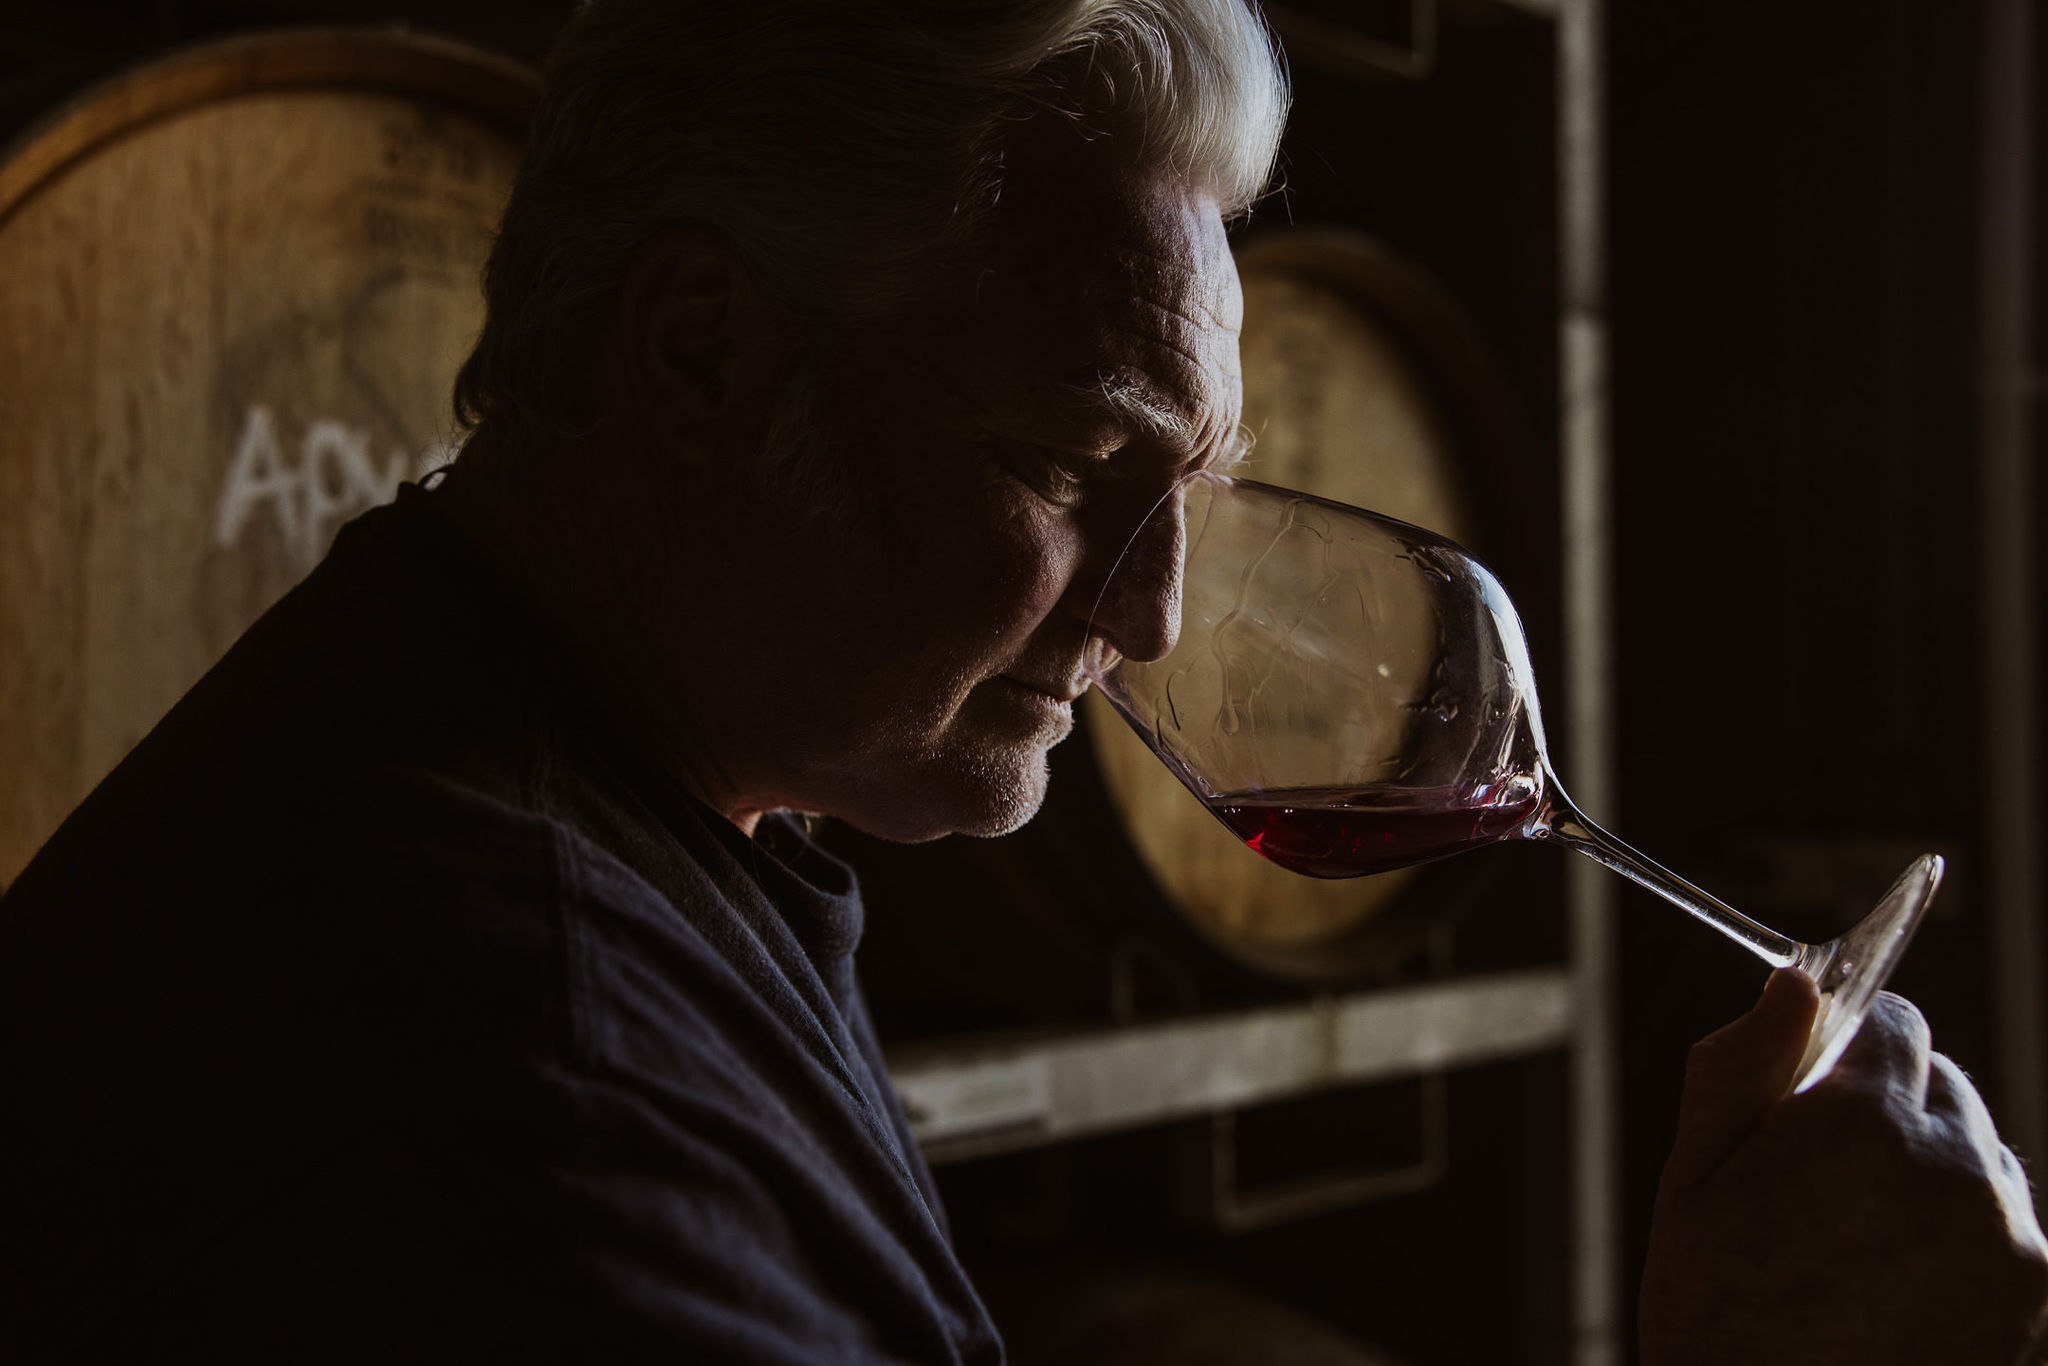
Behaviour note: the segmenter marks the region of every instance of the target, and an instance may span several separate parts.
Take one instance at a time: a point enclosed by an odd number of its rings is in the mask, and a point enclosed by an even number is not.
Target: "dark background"
[[[1979,757],[1995,743],[1978,718],[1977,293],[1977,7],[1947,0],[1613,0],[1608,35],[1620,834],[1787,932],[1814,939],[1837,932],[1922,847],[1951,855],[1953,877],[1897,982],[1932,1019],[1937,1040],[1995,1096],[1983,909],[1975,884]],[[1439,1191],[1235,1239],[1188,1229],[1163,1215],[1172,1133],[1133,1135],[1035,1157],[966,1164],[946,1174],[968,1252],[992,1269],[1053,1257],[1128,1258],[1225,1273],[1341,1322],[1421,1362],[1564,1361],[1563,1067],[1549,1059],[1476,1070],[1452,1083],[1453,1176]],[[1517,482],[1484,496],[1493,556],[1526,608],[1544,682],[1559,679],[1553,42],[1550,25],[1487,0],[1446,1],[1436,71],[1421,82],[1338,72],[1297,51],[1298,108],[1287,148],[1286,185],[1252,224],[1341,223],[1371,231],[1428,269],[1479,319],[1508,375],[1532,441]],[[17,4],[0,20],[0,138],[92,80],[175,45],[282,24],[398,20],[536,60],[568,7],[558,3],[181,3]],[[1752,1000],[1762,973],[1739,953],[1630,889],[1620,899],[1629,1267],[1639,1265],[1650,1190],[1668,1142],[1685,1046]],[[1559,953],[1557,854],[1524,848],[1473,857],[1499,886],[1459,932],[1460,961],[1543,961]],[[1324,2],[1312,11],[1402,42],[1407,6]],[[1394,1087],[1359,1104],[1368,1124],[1413,1102]],[[1271,1121],[1308,1127],[1350,1118],[1276,1112]]]

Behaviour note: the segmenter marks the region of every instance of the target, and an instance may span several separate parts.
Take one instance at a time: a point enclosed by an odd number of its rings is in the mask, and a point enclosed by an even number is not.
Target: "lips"
[[[1031,680],[1005,675],[1008,680],[1034,692],[1039,693],[1063,704],[1069,704],[1077,700],[1089,687],[1087,679],[1068,680],[1052,683]]]
[[[1012,659],[1012,668],[1001,675],[1005,680],[1062,704],[1072,704],[1087,692],[1105,659],[1113,663],[1116,657],[1113,648],[1098,638],[1087,642],[1062,643]]]

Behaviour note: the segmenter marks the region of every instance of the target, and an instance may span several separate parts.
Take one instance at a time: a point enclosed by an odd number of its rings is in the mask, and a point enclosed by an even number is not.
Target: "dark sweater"
[[[0,1360],[999,1362],[995,1333],[951,1251],[930,1181],[886,1080],[851,967],[862,911],[851,874],[778,818],[751,840],[637,761],[552,635],[419,490],[347,528],[319,570],[262,619],[66,823],[0,902]]]

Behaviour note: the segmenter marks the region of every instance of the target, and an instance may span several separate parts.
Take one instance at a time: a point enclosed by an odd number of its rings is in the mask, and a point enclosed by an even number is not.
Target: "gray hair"
[[[1233,218],[1263,194],[1276,158],[1290,93],[1279,50],[1248,0],[591,0],[570,20],[550,60],[525,159],[485,272],[486,326],[456,382],[456,416],[466,426],[576,431],[573,373],[593,328],[614,305],[635,251],[664,227],[690,219],[722,230],[771,296],[812,315],[867,317],[914,297],[931,267],[986,218],[1000,197],[1004,127],[1048,109],[1077,121],[1129,167],[1162,173],[1212,194]]]

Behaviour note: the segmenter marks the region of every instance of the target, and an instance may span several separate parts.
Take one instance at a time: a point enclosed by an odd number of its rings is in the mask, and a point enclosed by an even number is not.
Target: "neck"
[[[642,481],[616,476],[598,450],[603,438],[509,446],[478,434],[433,495],[461,529],[530,598],[571,644],[629,732],[643,742],[651,759],[685,789],[751,836],[768,804],[747,799],[708,743],[698,708],[676,681],[690,676],[689,661],[675,659],[677,641],[703,641],[691,628],[688,604],[669,591],[686,576],[649,574],[650,545],[674,556],[689,538],[657,533],[664,515]]]

